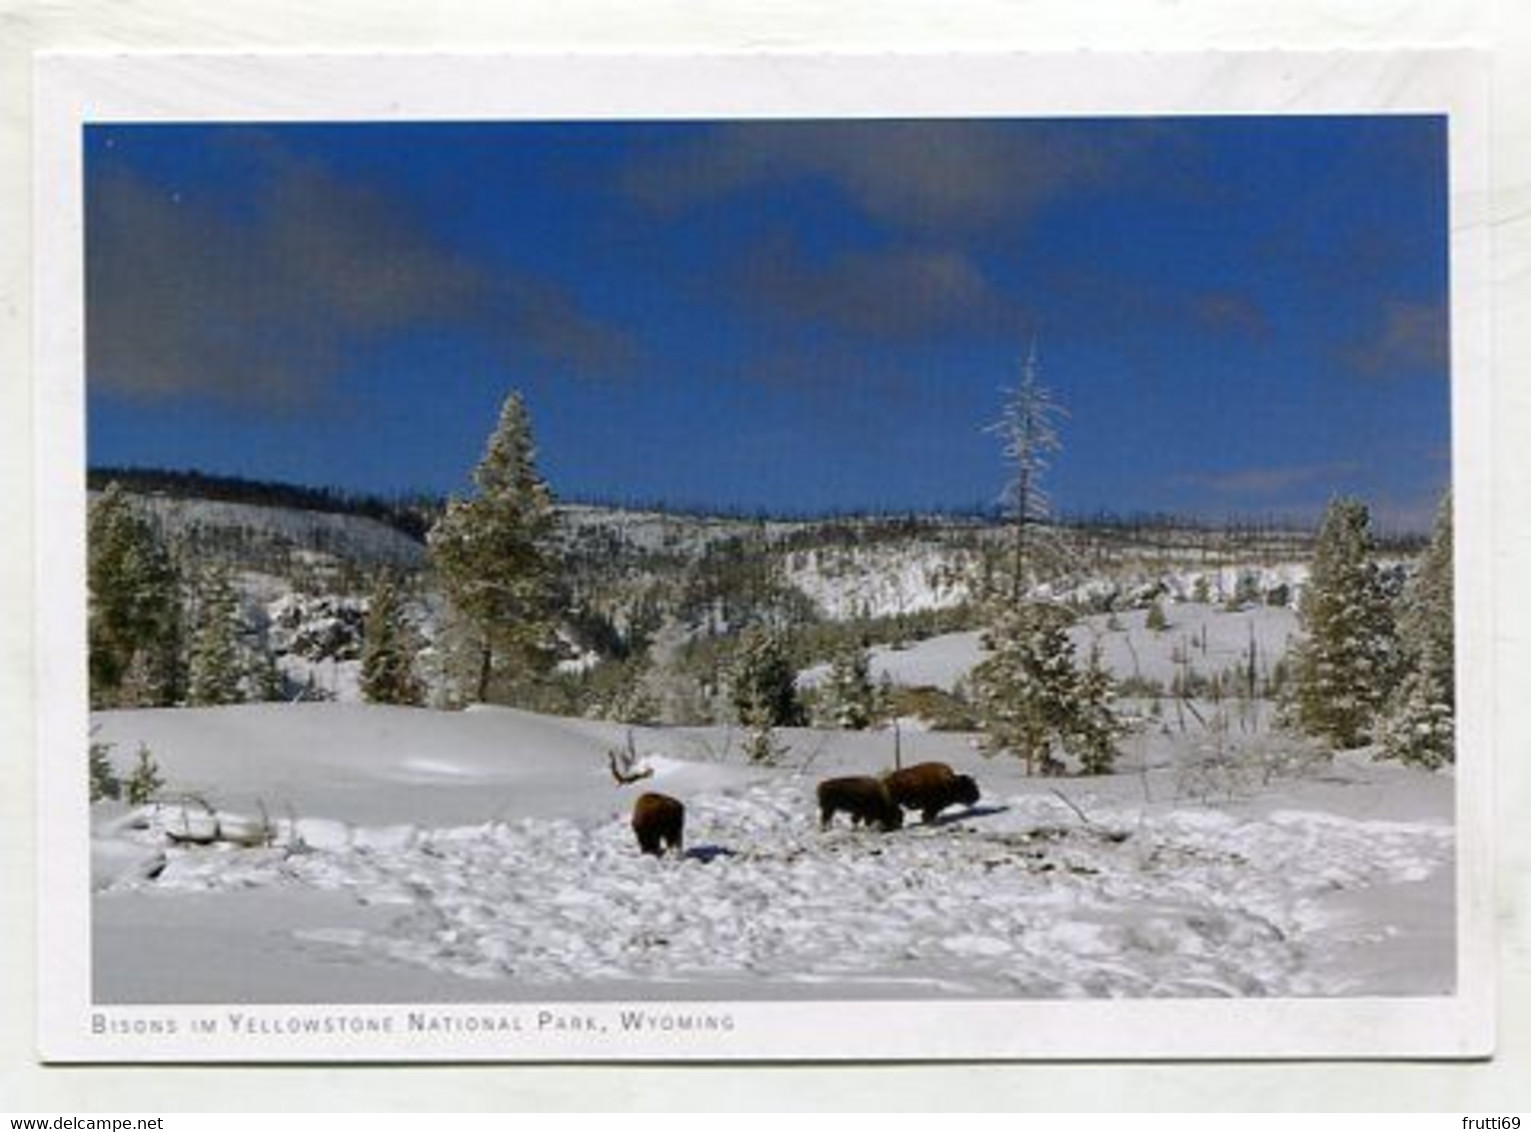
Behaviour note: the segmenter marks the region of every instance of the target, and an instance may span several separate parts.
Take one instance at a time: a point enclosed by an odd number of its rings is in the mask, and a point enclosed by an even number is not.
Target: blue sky
[[[992,423],[1033,339],[1046,383],[1069,412],[1047,487],[1065,512],[1171,511],[1206,516],[1312,516],[1336,493],[1362,496],[1384,525],[1426,527],[1449,476],[1446,125],[1439,117],[1380,116],[1189,119],[93,126],[86,131],[87,380],[90,463],[188,468],[385,494],[417,490],[462,493],[506,392],[522,389],[532,412],[543,469],[559,496],[791,511],[985,506],[998,498],[1006,475]]]

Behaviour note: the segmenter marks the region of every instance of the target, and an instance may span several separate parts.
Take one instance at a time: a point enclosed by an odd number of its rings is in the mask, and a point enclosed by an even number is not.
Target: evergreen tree
[[[240,623],[237,597],[226,567],[216,566],[209,570],[202,584],[195,630],[189,659],[188,702],[193,705],[212,706],[239,703],[245,699],[242,688],[244,673],[238,639]]]
[[[550,542],[557,522],[552,492],[538,472],[529,416],[519,392],[506,400],[474,478],[480,494],[470,500],[453,499],[427,536],[431,561],[449,600],[462,622],[476,701],[486,702],[497,679],[517,688],[546,675],[558,656],[555,568]]]
[[[164,785],[164,781],[147,745],[140,743],[135,768],[123,785],[129,804],[142,805],[152,800],[157,793]]]
[[[786,643],[780,633],[756,625],[743,634],[731,665],[729,691],[737,719],[746,725],[799,726],[804,722],[802,709],[796,693],[796,675]]]
[[[1084,679],[1076,668],[1074,647],[1067,634],[1068,613],[1042,602],[1026,601],[1003,610],[982,635],[985,657],[972,671],[971,688],[983,725],[983,750],[989,754],[1007,751],[1024,759],[1029,776],[1039,768],[1045,773],[1060,773],[1065,766],[1055,753],[1060,747],[1074,753],[1089,767],[1109,766],[1110,758],[1105,753],[1115,732],[1108,701],[1109,684],[1098,675]]]
[[[180,658],[182,631],[179,576],[171,555],[156,528],[115,481],[109,484],[89,509],[87,578],[89,594],[88,641],[91,704],[95,707],[161,706],[175,703],[180,691]]]
[[[1413,670],[1405,676],[1392,699],[1393,706],[1380,722],[1377,732],[1379,756],[1428,769],[1438,769],[1455,761],[1455,723],[1453,705],[1441,686],[1425,670]]]
[[[1077,673],[1074,699],[1073,726],[1065,741],[1065,747],[1077,756],[1084,774],[1107,774],[1113,769],[1117,752],[1116,744],[1122,733],[1122,723],[1110,705],[1115,689],[1114,681],[1103,664],[1100,647],[1092,647],[1086,667]]]
[[[869,656],[864,646],[852,643],[838,650],[831,664],[831,668],[823,693],[823,712],[836,728],[848,730],[863,730],[870,726],[876,710],[876,690],[871,680]]]
[[[1299,621],[1306,634],[1292,652],[1293,701],[1289,710],[1299,728],[1344,749],[1362,746],[1371,739],[1378,713],[1396,683],[1397,665],[1396,643],[1391,606],[1380,574],[1373,560],[1369,513],[1365,505],[1353,499],[1337,499],[1329,504],[1317,538],[1309,582],[1299,607]]]
[[[383,572],[378,577],[372,591],[365,623],[361,662],[361,689],[364,699],[373,703],[416,705],[422,702],[423,691],[414,671],[414,658],[419,646],[413,631],[406,618],[403,599],[397,582],[391,574]]]
[[[267,642],[263,642],[252,662],[250,675],[255,696],[260,702],[285,702],[288,694],[287,682],[278,664],[276,656]]]
[[[1448,494],[1440,506],[1432,538],[1402,598],[1397,624],[1400,657],[1407,671],[1377,734],[1381,756],[1432,769],[1455,762],[1455,723],[1453,553],[1451,501]]]
[[[1411,669],[1425,672],[1450,704],[1454,699],[1454,595],[1452,502],[1449,493],[1440,503],[1431,539],[1405,591],[1397,620],[1398,642],[1403,663]]]
[[[122,783],[111,763],[109,755],[112,743],[91,739],[88,749],[89,798],[91,802],[120,799],[122,795]]]
[[[597,704],[597,717],[642,726],[652,726],[660,721],[660,703],[651,690],[652,663],[643,657],[636,657],[624,662],[607,662],[607,666],[617,667],[619,675],[618,681],[605,698]]]
[[[745,632],[731,665],[729,692],[738,722],[746,728],[745,751],[751,762],[771,762],[779,753],[774,736],[775,727],[798,726],[804,722],[802,709],[796,693],[795,674],[785,642],[778,633],[758,626]]]

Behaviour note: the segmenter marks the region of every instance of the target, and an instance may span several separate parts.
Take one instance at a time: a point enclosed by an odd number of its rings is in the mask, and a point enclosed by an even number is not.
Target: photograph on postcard
[[[90,705],[74,774],[89,817],[89,1001],[103,1033],[130,1034],[112,1008],[410,1007],[396,1027],[569,1028],[642,1041],[646,1031],[731,1032],[731,1005],[1449,1000],[1461,990],[1449,117],[1435,112],[86,122],[82,127],[84,652]]]

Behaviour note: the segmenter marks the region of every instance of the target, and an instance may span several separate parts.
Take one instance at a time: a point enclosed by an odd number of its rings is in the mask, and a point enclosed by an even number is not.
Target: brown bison
[[[874,777],[854,776],[823,780],[816,789],[822,828],[828,827],[837,812],[843,811],[849,815],[853,824],[878,825],[885,831],[899,829],[902,825],[902,812],[883,783]]]
[[[955,773],[949,765],[936,762],[918,764],[889,773],[883,780],[891,797],[899,807],[920,810],[924,823],[930,823],[947,807],[954,804],[973,805],[979,800],[979,789],[975,780],[968,775]]]
[[[685,812],[684,805],[673,797],[653,792],[642,794],[635,802],[632,818],[632,825],[642,853],[660,856],[668,849],[682,851]]]

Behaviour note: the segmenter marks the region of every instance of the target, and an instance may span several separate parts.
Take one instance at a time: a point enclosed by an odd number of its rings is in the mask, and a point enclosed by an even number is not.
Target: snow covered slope
[[[1148,611],[1141,609],[1083,617],[1069,632],[1081,662],[1093,646],[1099,646],[1103,665],[1118,680],[1137,678],[1168,690],[1179,673],[1213,676],[1246,666],[1253,646],[1257,674],[1264,676],[1285,656],[1299,633],[1296,612],[1282,607],[1259,606],[1232,611],[1204,603],[1164,604],[1166,627],[1158,631],[1147,628]],[[980,631],[938,635],[898,649],[880,645],[869,651],[873,681],[886,677],[896,684],[914,687],[931,686],[951,691],[983,657]],[[816,665],[799,676],[800,686],[813,687],[827,677],[829,665]]]
[[[808,596],[822,615],[831,620],[895,615],[955,607],[972,599],[972,579],[976,576],[977,556],[971,552],[916,539],[897,544],[884,543],[865,547],[833,547],[787,554],[784,564],[785,580]]]
[[[424,545],[379,520],[364,516],[214,500],[178,498],[160,495],[134,496],[156,517],[168,534],[195,537],[221,533],[262,540],[271,545],[290,548],[370,566],[418,567],[424,560]]]

